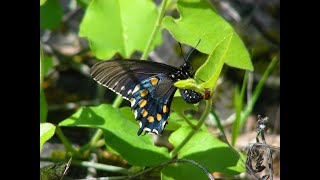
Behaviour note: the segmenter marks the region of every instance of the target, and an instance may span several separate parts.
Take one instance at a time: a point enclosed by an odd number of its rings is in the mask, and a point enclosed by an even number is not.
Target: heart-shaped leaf
[[[96,0],[91,2],[87,9],[84,17],[81,23],[79,35],[86,38],[90,41],[90,47],[96,57],[100,59],[109,59],[116,53],[120,54],[125,58],[129,58],[134,51],[142,51],[146,48],[147,43],[155,24],[158,13],[158,11],[153,1],[149,0]],[[161,43],[161,36],[159,32],[152,47]]]
[[[201,38],[201,42],[197,48],[197,50],[206,54],[211,54],[213,50],[220,42],[231,34],[233,34],[227,53],[225,55],[225,63],[233,67],[244,69],[253,70],[249,54],[246,49],[244,44],[234,30],[231,25],[222,18],[214,9],[211,3],[207,0],[179,0],[177,5],[180,15],[180,19],[173,19],[172,17],[168,16],[164,18],[163,23],[164,27],[168,29],[171,34],[173,35],[176,40],[194,47]]]
[[[42,150],[43,144],[53,136],[55,132],[55,126],[53,124],[49,123],[40,123],[40,153]]]
[[[121,113],[127,110],[121,111],[118,109],[114,108],[110,105],[102,105],[95,107],[86,107],[82,108],[70,117],[60,123],[59,126],[75,126],[80,127],[99,128],[103,130],[107,147],[111,147],[115,151],[117,152],[132,165],[145,166],[157,165],[169,159],[168,149],[163,147],[159,147],[155,146],[150,135],[140,136],[137,135],[137,131],[139,127],[138,123],[125,119],[129,116]]]
[[[227,144],[222,142],[211,134],[206,130],[200,129],[185,145],[178,153],[178,157],[181,158],[191,159],[199,163],[205,167],[211,172],[220,172],[228,174],[238,174],[245,171],[245,167],[238,158],[236,154],[231,150]],[[171,142],[176,148],[192,130],[189,126],[183,126],[173,133],[169,138],[170,144]],[[192,171],[189,171],[190,169],[186,167],[179,170],[174,166],[168,166],[169,169],[173,168],[181,173],[172,174],[172,170],[164,170],[163,172],[168,176],[176,178],[174,179],[179,179],[183,176],[189,177],[187,176],[193,177]],[[202,174],[204,172],[198,171]]]

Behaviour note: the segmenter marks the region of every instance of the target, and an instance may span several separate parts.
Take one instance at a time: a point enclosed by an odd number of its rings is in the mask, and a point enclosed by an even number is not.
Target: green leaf
[[[87,8],[85,7],[89,6],[90,2],[92,2],[92,0],[77,0],[77,3],[83,8]]]
[[[40,92],[40,122],[44,123],[45,121],[46,123],[47,113],[48,111],[46,99],[43,88]]]
[[[174,83],[174,87],[175,86],[182,89],[188,89],[193,90],[200,93],[204,94],[205,92],[205,90],[198,85],[194,79],[188,78],[190,79],[180,80]]]
[[[171,164],[162,169],[161,174],[161,179],[164,180],[176,180],[189,179],[204,180],[208,180],[208,178],[204,172],[200,169],[191,164],[187,163],[173,163],[175,164]]]
[[[224,39],[215,47],[205,63],[200,67],[196,73],[196,76],[204,81],[203,83],[200,83],[200,87],[206,88],[210,88],[212,93],[214,92],[214,88],[223,67],[226,57],[227,52],[230,45],[233,34],[231,34]]]
[[[179,152],[178,157],[181,158],[192,159],[199,163],[205,167],[211,172],[221,172],[227,174],[238,174],[245,171],[245,169],[241,162],[238,158],[236,154],[231,150],[227,144],[222,142],[207,131],[208,130],[201,129],[185,144],[185,145]],[[188,126],[184,126],[179,129],[173,133],[169,138],[169,142],[173,144],[176,148],[181,142],[185,137],[189,134],[192,129]],[[168,174],[167,172],[167,176],[175,177],[175,179],[180,179],[179,174]],[[192,172],[186,171],[180,174],[192,176]],[[174,167],[170,168],[178,169]]]
[[[63,14],[63,10],[58,0],[47,0],[47,1],[44,5],[40,7],[40,30],[49,29],[53,30],[58,28],[61,24]]]
[[[177,4],[178,6],[178,10],[180,14],[180,18],[176,20],[169,16],[165,17],[163,20],[163,24],[165,28],[167,28],[174,38],[180,42],[187,44],[194,47],[201,38],[201,42],[197,48],[197,50],[206,54],[211,54],[213,49],[217,46],[220,42],[231,34],[233,34],[228,50],[225,56],[225,63],[233,67],[244,69],[253,70],[253,67],[250,58],[249,54],[244,44],[232,27],[232,26],[221,17],[219,15],[214,9],[211,3],[207,0],[179,0]]]
[[[101,105],[96,107],[86,107],[82,108],[70,117],[61,122],[58,126],[73,126],[80,127],[99,128],[103,130],[107,146],[110,147],[117,152],[132,165],[145,166],[157,165],[169,159],[168,149],[163,147],[159,147],[155,146],[150,135],[138,136],[137,133],[139,127],[138,123],[127,120],[128,114],[121,114],[127,110],[121,110],[114,108],[110,105]]]
[[[40,6],[41,6],[48,0],[40,0]]]
[[[193,104],[188,103],[180,97],[174,97],[172,102],[171,105],[171,109],[176,112],[183,113],[184,113],[185,110],[196,110],[197,112],[197,107]]]
[[[40,123],[40,153],[42,150],[43,144],[53,136],[55,131],[55,126],[53,124],[49,123]]]
[[[84,17],[81,23],[79,35],[82,37],[87,38],[90,42],[90,46],[95,56],[100,59],[109,59],[116,53],[120,54],[125,58],[129,58],[134,51],[144,51],[155,24],[158,13],[158,11],[152,0],[129,0],[131,1],[123,0],[96,0],[91,2],[87,9]],[[161,43],[161,36],[159,32],[152,48]]]
[[[188,124],[181,115],[176,112],[171,112],[169,117],[167,127],[166,125],[165,130],[169,130],[174,131],[178,129],[183,126],[189,126]],[[194,119],[191,115],[187,115],[188,118],[192,124],[197,124],[198,122],[198,120]]]
[[[44,74],[42,75],[46,76],[47,75],[49,70],[53,67],[53,62],[52,57],[45,57],[43,62],[44,68],[43,66],[44,70]]]

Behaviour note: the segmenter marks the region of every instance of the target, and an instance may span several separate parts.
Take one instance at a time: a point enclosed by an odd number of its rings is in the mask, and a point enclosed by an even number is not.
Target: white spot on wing
[[[129,100],[129,99],[118,92],[117,92],[112,88],[111,88],[105,84],[101,83],[101,82],[94,78],[95,82],[96,81],[101,85],[106,87],[117,94],[118,95],[119,95],[124,98],[124,99]]]
[[[137,85],[136,85],[132,93],[133,94],[137,92],[140,88],[140,84],[139,84]]]
[[[142,130],[149,132],[151,131],[151,129],[146,127]]]
[[[122,86],[121,89],[122,92],[125,88],[125,86]]]
[[[164,121],[162,125],[162,131],[164,129],[164,125],[165,126],[167,121]]]
[[[135,116],[135,120],[137,118],[138,112],[139,111],[135,110],[134,114]]]
[[[155,129],[154,129],[151,131],[157,134],[159,134],[157,130]]]
[[[130,89],[127,93],[128,95],[132,93],[132,89]]]
[[[137,101],[133,98],[130,99],[131,105],[132,108],[136,102]]]

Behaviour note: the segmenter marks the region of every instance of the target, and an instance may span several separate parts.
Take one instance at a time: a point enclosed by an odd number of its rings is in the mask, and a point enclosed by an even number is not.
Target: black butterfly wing
[[[169,74],[173,72],[177,71],[177,68],[164,64],[155,62],[138,60],[105,60],[107,61],[102,61],[95,64],[91,69],[90,73],[93,78],[100,84],[110,89],[120,95],[125,99],[129,100],[130,90],[132,90],[136,85],[141,83],[141,81],[145,79],[160,73]]]
[[[131,96],[130,97],[131,107],[134,111],[135,119],[141,121],[139,122],[140,128],[137,135],[141,135],[142,131],[149,132],[157,134],[161,134],[164,128],[167,123],[167,120],[169,116],[171,103],[172,99],[177,88],[173,84],[173,80],[169,78],[166,74],[158,74],[144,80],[139,84],[135,88]]]
[[[157,134],[161,134],[169,116],[171,102],[176,89],[173,85],[173,80],[169,78],[169,75],[177,71],[179,69],[165,64],[148,61],[134,60],[109,60],[107,61],[102,61],[95,64],[91,69],[91,75],[97,82],[115,92],[131,102],[131,107],[135,114],[135,119],[139,121],[140,127],[138,134],[139,136],[144,129],[147,132],[152,132]]]

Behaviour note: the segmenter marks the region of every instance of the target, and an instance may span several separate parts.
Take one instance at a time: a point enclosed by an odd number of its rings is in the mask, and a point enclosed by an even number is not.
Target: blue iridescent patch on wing
[[[157,74],[159,75],[152,76],[144,80],[139,84],[129,90],[131,93],[128,97],[131,103],[131,107],[135,115],[135,119],[139,121],[140,127],[137,134],[140,135],[143,131],[157,134],[161,134],[167,122],[169,115],[171,102],[173,97],[176,90],[176,87],[173,86],[172,80],[163,74]]]

